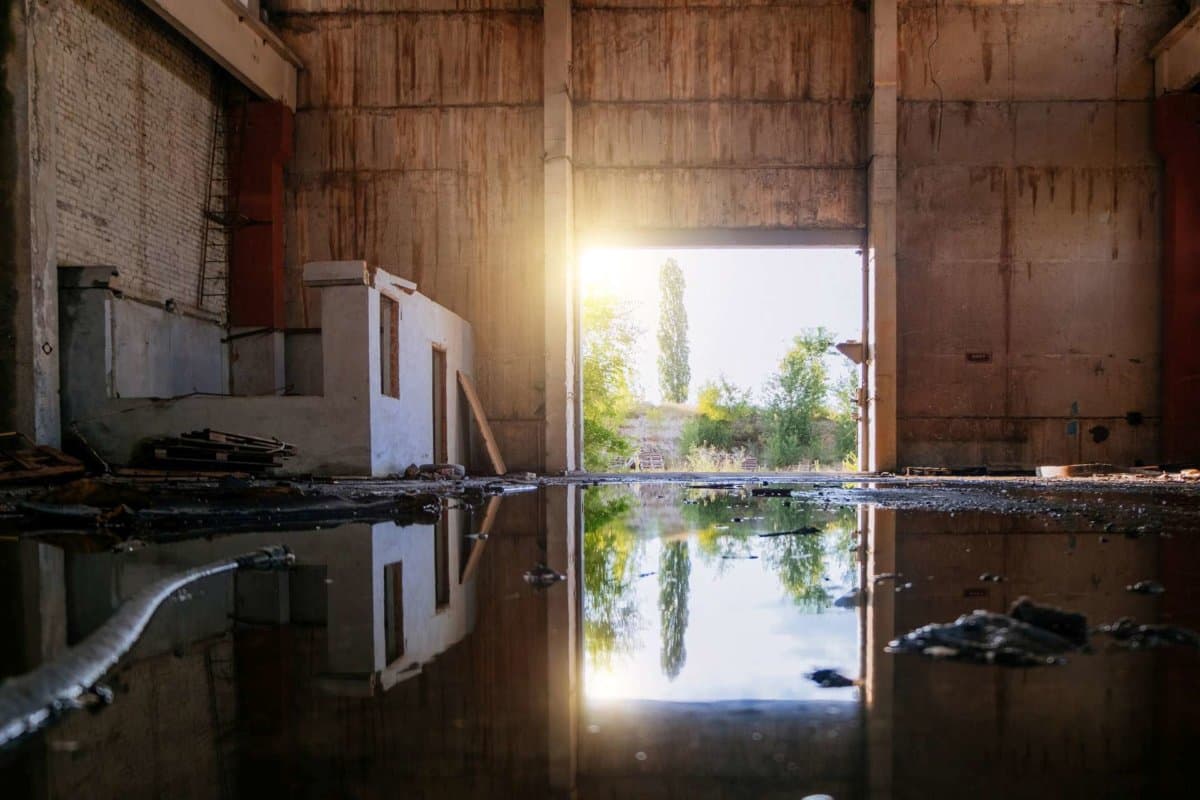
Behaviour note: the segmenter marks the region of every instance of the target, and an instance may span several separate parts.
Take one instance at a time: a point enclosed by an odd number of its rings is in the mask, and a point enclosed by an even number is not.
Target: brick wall
[[[210,60],[135,0],[64,0],[57,17],[57,96],[56,147],[59,215],[58,256],[62,264],[112,264],[120,270],[122,287],[131,295],[158,302],[172,297],[180,307],[195,307],[201,258],[202,216],[208,182],[209,157],[220,72]],[[224,314],[224,297],[206,304]]]

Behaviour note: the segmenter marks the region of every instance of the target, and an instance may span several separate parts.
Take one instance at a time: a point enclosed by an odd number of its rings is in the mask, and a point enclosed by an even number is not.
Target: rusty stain
[[[1003,172],[1003,198],[1001,211],[1000,250],[999,272],[1002,283],[1002,305],[1003,321],[1005,386],[1003,407],[1006,417],[1011,413],[1011,346],[1013,258],[1013,245],[1014,223],[1008,171]]]

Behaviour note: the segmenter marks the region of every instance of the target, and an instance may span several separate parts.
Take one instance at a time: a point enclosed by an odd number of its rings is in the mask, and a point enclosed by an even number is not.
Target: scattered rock
[[[1085,647],[1088,642],[1088,627],[1086,615],[1065,610],[1055,607],[1036,604],[1029,598],[1023,596],[1013,603],[1008,614],[1017,620],[1060,636],[1078,647]]]
[[[1173,645],[1185,646],[1200,649],[1200,634],[1184,627],[1161,624],[1138,624],[1133,618],[1125,617],[1111,624],[1099,626],[1096,631],[1109,635],[1122,645],[1131,649],[1147,649]]]
[[[1128,592],[1145,595],[1161,595],[1166,591],[1165,587],[1160,583],[1154,580],[1142,580],[1125,587]]]
[[[818,669],[806,674],[807,678],[822,688],[843,688],[858,685],[858,682],[845,676],[835,669]]]
[[[566,580],[566,576],[548,567],[544,563],[540,563],[534,568],[523,573],[523,579],[534,588],[539,590],[548,588],[554,585],[560,581]]]
[[[835,607],[848,609],[857,608],[863,603],[863,592],[856,588],[850,590],[835,600],[833,604]]]
[[[1065,663],[1064,655],[1079,649],[1077,644],[1050,630],[1032,625],[1010,616],[979,610],[962,616],[952,623],[925,625],[889,643],[886,653],[916,653],[930,658],[1017,667],[1053,665]]]

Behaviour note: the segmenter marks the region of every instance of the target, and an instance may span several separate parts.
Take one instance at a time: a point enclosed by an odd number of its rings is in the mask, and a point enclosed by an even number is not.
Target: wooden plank
[[[484,439],[487,452],[496,476],[507,474],[507,469],[471,379],[461,371],[457,371],[458,382],[468,402],[470,409]]]
[[[488,538],[479,538],[472,549],[462,573],[459,583],[466,583],[477,572]],[[489,536],[497,515],[501,502],[501,497],[497,495],[490,498],[478,533],[483,537]]]

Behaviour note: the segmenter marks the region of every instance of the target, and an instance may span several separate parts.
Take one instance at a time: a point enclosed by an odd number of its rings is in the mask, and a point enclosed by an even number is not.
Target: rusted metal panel
[[[796,6],[772,7],[725,7],[639,10],[577,9],[575,16],[575,97],[580,100],[815,99],[864,98],[868,92],[866,63],[869,52],[866,14],[850,5]]]
[[[1162,358],[1163,451],[1167,459],[1192,462],[1200,459],[1200,347],[1196,346],[1200,338],[1200,96],[1193,94],[1176,94],[1159,97],[1156,104],[1156,136],[1159,150],[1166,163],[1164,233],[1162,334],[1164,339]]]

